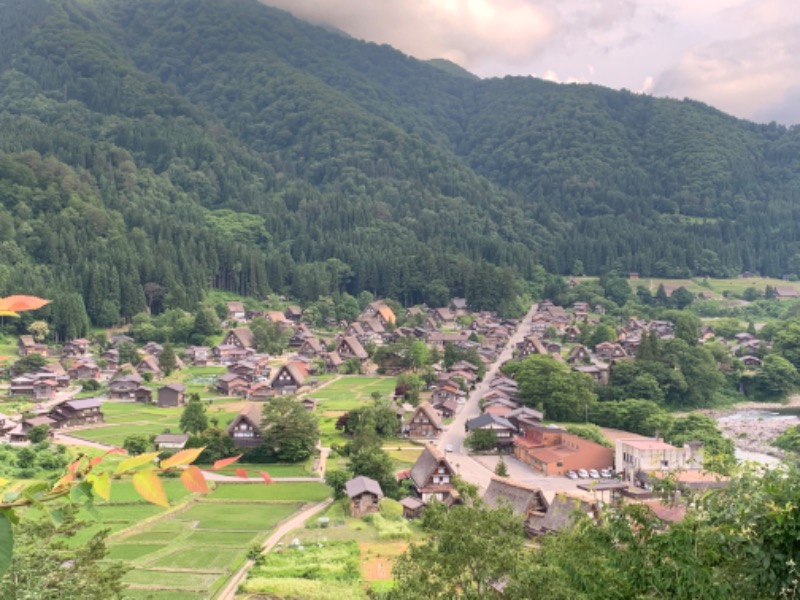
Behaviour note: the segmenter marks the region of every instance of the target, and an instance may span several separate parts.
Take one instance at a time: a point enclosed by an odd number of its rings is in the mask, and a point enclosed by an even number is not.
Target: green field
[[[151,435],[157,435],[167,430],[174,432],[180,432],[179,424],[182,408],[160,408],[156,406],[125,402],[107,402],[102,405],[105,422],[104,426],[80,430],[73,433],[77,437],[114,446],[121,447],[126,437],[134,434]],[[237,411],[228,411],[224,405],[211,405],[208,411],[209,418],[216,418],[219,422],[219,426],[224,428],[236,415]]]
[[[335,423],[341,413],[363,406],[375,404],[371,394],[378,391],[384,399],[390,397],[394,392],[396,381],[395,377],[363,376],[341,376],[339,379],[308,395],[318,400],[316,411],[318,417],[322,444],[329,447],[333,443],[342,444],[346,443],[347,438],[335,429]]]
[[[223,484],[218,484],[217,488],[208,496],[208,500],[235,500],[267,502],[318,502],[328,497],[331,491],[329,487],[321,483],[306,482],[308,483],[277,483],[269,485],[259,484],[241,484],[237,483]]]
[[[247,551],[253,543],[261,543],[277,523],[289,517],[307,502],[327,497],[329,489],[321,484],[222,484],[207,497],[188,497],[177,489],[178,481],[166,480],[165,485],[170,498],[188,500],[189,504],[179,505],[171,513],[154,506],[155,515],[162,515],[138,527],[134,519],[111,539],[109,558],[125,561],[131,568],[123,580],[130,586],[131,598],[144,598],[150,595],[154,600],[187,599],[198,600],[211,598],[245,561]],[[145,504],[102,506],[101,510],[130,511],[131,517],[137,516],[139,509],[151,508]],[[118,496],[125,499],[135,491],[122,488]]]

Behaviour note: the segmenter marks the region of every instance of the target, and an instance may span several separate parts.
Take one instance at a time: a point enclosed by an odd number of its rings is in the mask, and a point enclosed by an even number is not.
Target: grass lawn
[[[306,477],[312,475],[311,468],[313,458],[308,461],[300,463],[245,463],[241,461],[223,468],[214,472],[227,475],[235,475],[236,469],[245,469],[250,477],[254,477],[258,476],[259,471],[264,471],[270,474],[271,477]],[[208,465],[197,465],[201,468],[208,467]]]
[[[170,591],[164,590],[152,591],[141,589],[128,589],[125,593],[126,597],[132,600],[201,600],[207,597],[205,594],[179,591]]]
[[[129,503],[139,503],[143,502],[142,497],[136,492],[131,481],[113,481],[111,489],[110,503],[114,504]],[[174,504],[182,500],[190,495],[190,493],[179,479],[162,478],[162,483],[168,498],[170,504]]]
[[[410,468],[417,460],[422,452],[422,448],[418,449],[410,450],[405,449],[401,450],[386,450],[386,451],[398,469]]]
[[[166,548],[167,544],[127,543],[129,544],[115,544],[110,550],[108,558],[114,560],[134,560],[151,553],[154,553]]]
[[[271,502],[320,502],[331,495],[331,488],[321,483],[306,482],[308,483],[277,483],[269,485],[259,484],[243,484],[229,483],[218,484],[216,489],[208,496],[208,500],[237,500]]]
[[[393,377],[346,375],[318,390],[314,391],[308,395],[318,400],[316,411],[318,417],[322,444],[328,447],[333,443],[342,444],[346,443],[347,439],[342,433],[335,430],[335,423],[339,416],[345,412],[366,405],[373,405],[372,393],[378,392],[385,398],[393,394],[397,379]]]
[[[160,408],[156,406],[125,402],[107,402],[102,405],[105,421],[104,426],[75,431],[74,435],[80,438],[116,446],[122,446],[126,437],[136,434],[145,435],[157,435],[168,429],[174,432],[179,431],[179,424],[182,408]],[[218,419],[220,427],[225,427],[236,415],[238,411],[226,410],[226,404],[218,404],[212,406],[208,411],[208,417]]]

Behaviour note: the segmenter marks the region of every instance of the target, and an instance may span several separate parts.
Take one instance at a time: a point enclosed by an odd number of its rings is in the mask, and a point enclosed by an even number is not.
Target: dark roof
[[[102,405],[99,399],[93,398],[88,398],[86,399],[70,400],[63,403],[64,405],[68,406],[74,410],[82,410],[90,408],[98,408]]]
[[[416,498],[410,496],[402,499],[399,502],[402,506],[411,510],[416,510],[424,506],[424,503],[420,500]]]
[[[516,430],[516,428],[508,419],[489,413],[483,413],[483,414],[467,422],[467,429],[470,431],[488,426],[493,424],[505,428]]]
[[[439,448],[432,444],[427,444],[415,463],[410,472],[410,477],[415,484],[421,485],[425,483],[438,464],[443,461],[448,465],[446,458]],[[449,469],[452,473],[452,468]]]
[[[592,510],[592,506],[590,502],[561,493],[558,493],[550,504],[543,518],[539,518],[529,519],[529,525],[535,533],[542,534],[549,532],[557,532],[570,527],[574,524],[578,516],[577,513],[582,513],[587,514]]]
[[[506,503],[517,513],[525,515],[530,510],[539,510],[543,512],[547,510],[548,504],[544,495],[538,487],[509,479],[497,477],[492,477],[489,485],[483,497],[486,504],[493,508],[498,508],[501,504]]]
[[[187,388],[186,387],[185,385],[178,383],[171,383],[162,387],[161,389],[169,389],[176,392],[185,392]]]
[[[231,421],[226,430],[229,434],[233,432],[233,427],[238,424],[242,420],[248,420],[259,432],[261,428],[262,409],[260,405],[252,403],[245,406],[235,418]]]
[[[345,491],[348,497],[352,498],[367,492],[374,494],[380,498],[383,498],[383,493],[379,483],[375,480],[364,476],[359,476],[350,480],[345,483]]]

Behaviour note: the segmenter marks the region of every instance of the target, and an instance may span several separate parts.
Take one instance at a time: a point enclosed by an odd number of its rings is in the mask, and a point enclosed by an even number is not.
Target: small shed
[[[420,499],[409,496],[401,500],[400,503],[403,508],[403,516],[407,519],[415,519],[420,516],[422,509],[425,505]]]
[[[350,500],[350,514],[354,517],[361,517],[371,513],[381,512],[379,502],[384,496],[379,483],[373,479],[363,476],[359,476],[350,480],[345,483],[345,491]]]
[[[154,441],[159,451],[160,450],[175,450],[175,451],[184,449],[189,437],[187,434],[161,434],[155,437]]]

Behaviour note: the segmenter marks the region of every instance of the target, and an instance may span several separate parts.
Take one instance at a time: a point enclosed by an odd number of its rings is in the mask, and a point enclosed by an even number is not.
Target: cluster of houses
[[[38,426],[46,426],[51,434],[57,431],[87,426],[94,426],[103,422],[103,415],[100,401],[94,398],[87,399],[75,399],[62,402],[49,409],[37,410],[33,416],[16,418],[0,415],[0,437],[4,437],[11,443],[23,443],[28,441],[28,435],[31,429]]]
[[[570,365],[573,370],[584,373],[600,385],[608,384],[611,371],[616,363],[634,358],[644,337],[654,333],[659,340],[670,340],[675,338],[675,326],[670,320],[645,320],[631,317],[617,330],[617,340],[599,343],[593,350],[579,342],[581,336],[580,323],[596,325],[600,322],[598,315],[603,311],[601,306],[595,307],[596,314],[592,316],[588,303],[578,301],[568,310],[545,301],[538,305],[528,334],[515,350],[515,358],[522,359],[530,355],[546,355]],[[761,366],[761,356],[770,346],[755,335],[745,332],[737,333],[733,340],[720,340],[715,335],[713,326],[705,325],[701,328],[699,343],[715,340],[722,341],[746,367],[757,368]]]

